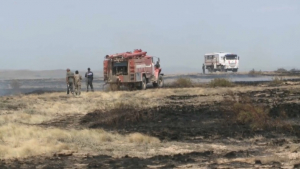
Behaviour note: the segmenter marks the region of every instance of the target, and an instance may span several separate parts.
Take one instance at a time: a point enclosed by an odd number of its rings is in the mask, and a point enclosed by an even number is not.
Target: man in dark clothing
[[[74,94],[73,90],[74,78],[74,73],[70,71],[69,67],[67,70],[66,77],[67,89],[67,93],[68,95],[70,90],[72,94]]]
[[[94,91],[92,81],[93,83],[93,72],[90,71],[90,68],[88,68],[88,72],[86,72],[85,77],[86,77],[87,87],[87,93],[89,90],[89,85],[91,89],[93,91]]]
[[[155,65],[155,66],[157,69],[160,68],[160,65],[158,60]]]
[[[202,67],[203,73],[204,75],[205,73],[205,67],[204,63]]]

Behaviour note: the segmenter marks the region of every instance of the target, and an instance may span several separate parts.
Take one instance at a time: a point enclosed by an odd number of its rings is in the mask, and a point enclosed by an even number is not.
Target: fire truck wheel
[[[162,88],[164,84],[163,77],[161,76],[159,76],[157,84],[159,88]]]
[[[147,85],[146,80],[146,78],[144,76],[142,79],[141,86],[141,90],[145,90]]]

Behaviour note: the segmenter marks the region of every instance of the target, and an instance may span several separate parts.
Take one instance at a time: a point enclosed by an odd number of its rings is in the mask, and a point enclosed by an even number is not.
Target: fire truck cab
[[[161,72],[160,59],[156,57],[147,55],[147,52],[140,49],[137,49],[132,52],[117,53],[112,55],[106,55],[103,64],[103,74],[105,83],[110,84],[116,84],[119,88],[121,85],[133,88],[137,87],[137,88],[145,90],[148,83],[152,83],[154,87],[163,87],[164,84],[163,79],[163,75]]]

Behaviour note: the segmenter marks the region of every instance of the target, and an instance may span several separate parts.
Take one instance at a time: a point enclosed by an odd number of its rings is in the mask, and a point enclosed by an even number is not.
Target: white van
[[[214,53],[208,53],[204,55],[204,61],[205,69],[206,69],[210,72],[214,72],[218,71],[225,72],[229,71],[236,72],[238,71],[239,63],[239,57],[237,54],[222,52],[216,52]]]

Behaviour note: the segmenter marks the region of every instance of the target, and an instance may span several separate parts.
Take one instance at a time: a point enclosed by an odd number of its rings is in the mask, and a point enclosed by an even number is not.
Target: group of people
[[[67,89],[67,93],[68,95],[70,91],[74,96],[74,86],[75,88],[75,93],[76,95],[80,95],[81,93],[81,86],[82,76],[80,75],[78,70],[75,71],[75,75],[73,72],[71,72],[69,68],[65,71],[67,71],[66,76]],[[88,70],[85,74],[87,89],[87,93],[89,90],[89,86],[91,89],[91,91],[94,91],[93,86],[93,72],[92,72],[89,67]]]

